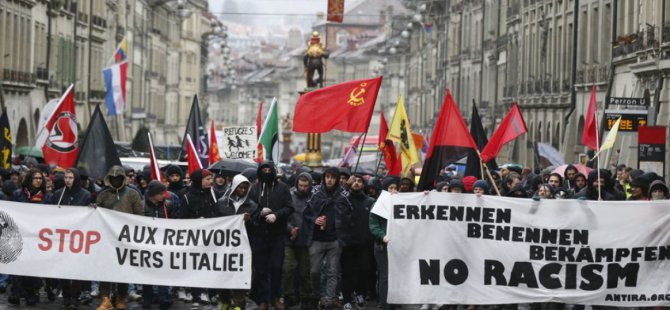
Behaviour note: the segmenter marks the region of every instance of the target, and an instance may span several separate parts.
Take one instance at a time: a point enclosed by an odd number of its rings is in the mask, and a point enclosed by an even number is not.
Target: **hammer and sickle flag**
[[[298,99],[294,114],[293,131],[307,133],[323,133],[335,129],[346,132],[359,133],[367,132],[382,80],[382,76],[374,78],[350,81],[307,92]]]

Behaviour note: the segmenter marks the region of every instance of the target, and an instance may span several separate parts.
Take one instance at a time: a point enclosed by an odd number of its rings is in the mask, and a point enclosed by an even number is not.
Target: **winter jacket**
[[[163,203],[155,204],[150,201],[148,197],[145,197],[144,202],[144,215],[147,216],[157,218],[179,218],[179,209],[180,205],[178,197],[174,193],[168,192],[169,197],[164,200]]]
[[[80,187],[80,177],[79,173],[77,169],[72,168],[71,170],[74,175],[74,179],[73,186],[70,188],[64,187],[57,190],[52,194],[46,203],[49,204],[58,205],[60,200],[60,205],[77,206],[88,206],[88,204],[92,202],[91,193],[87,190]]]
[[[216,209],[216,203],[212,189],[202,189],[202,178],[203,180],[202,170],[195,170],[191,176],[192,184],[187,189],[182,197],[181,206],[180,217],[185,219],[212,218],[217,217],[218,213]]]
[[[96,203],[100,207],[125,213],[129,213],[137,215],[143,215],[144,213],[143,201],[138,191],[129,188],[127,182],[124,169],[120,166],[112,166],[107,174],[104,178],[104,183],[106,187],[96,196]],[[113,187],[110,181],[110,177],[123,176],[124,178],[123,184],[117,188]]]
[[[250,236],[261,237],[272,237],[285,236],[288,219],[294,211],[289,186],[276,180],[276,168],[272,162],[266,161],[261,164],[257,171],[258,179],[258,183],[254,184],[249,195],[250,199],[258,204],[258,217],[260,217],[260,211],[264,208],[269,208],[276,217],[275,223],[267,223],[264,218],[256,218],[258,225],[251,228],[249,232]],[[270,168],[272,176],[270,180],[264,180],[262,177],[262,169],[266,167]]]
[[[374,238],[370,231],[369,226],[370,211],[375,201],[367,195],[361,190],[360,192],[350,191],[348,199],[352,206],[350,218],[350,222],[345,224],[345,228],[338,232],[339,239],[342,246],[348,246],[370,244]]]
[[[325,183],[315,187],[309,200],[303,216],[302,230],[307,234],[307,244],[311,245],[315,235],[320,234],[332,235],[334,233],[337,241],[342,233],[353,226],[351,219],[353,208],[348,198],[348,192],[344,190],[336,183],[335,188],[330,190],[326,189]],[[314,223],[319,216],[328,215],[326,221],[325,231],[316,231],[319,227]]]
[[[250,183],[247,178],[239,174],[234,177],[231,185],[217,202],[216,207],[219,216],[227,216],[238,215],[246,213],[250,215],[256,213],[258,205],[249,198],[249,191],[246,196],[239,198],[235,197],[234,193],[238,186],[243,183]]]
[[[286,239],[286,246],[308,247],[307,246],[308,237],[305,230],[301,229],[303,221],[303,215],[306,208],[308,200],[311,198],[311,192],[312,178],[310,174],[306,172],[298,174],[298,177],[303,176],[307,178],[309,182],[310,188],[307,193],[304,194],[299,192],[297,188],[298,178],[295,181],[295,186],[291,190],[291,194],[294,212],[288,220],[287,229],[287,234],[291,232],[293,228],[298,228],[298,234],[296,240]]]
[[[375,241],[381,243],[383,242],[383,239],[386,235],[387,223],[386,219],[374,213],[370,213],[369,222],[369,227],[370,231],[374,237]]]

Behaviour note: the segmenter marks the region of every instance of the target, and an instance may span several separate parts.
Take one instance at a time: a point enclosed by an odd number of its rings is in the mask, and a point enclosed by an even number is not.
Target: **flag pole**
[[[481,159],[481,154],[479,150],[476,149],[477,154],[479,157],[481,165],[485,168],[487,174],[498,196],[501,196],[501,194],[494,179],[493,178],[488,167],[487,167],[486,163],[484,163],[482,157]]]
[[[358,147],[360,146],[356,145],[355,147],[358,152],[358,156],[354,170],[353,169],[352,174],[358,170],[358,167],[362,153],[362,146],[359,152]],[[365,133],[360,136],[359,135],[358,143],[364,145],[365,143],[365,141],[367,137],[367,130]],[[360,140],[360,139],[362,135],[363,137],[363,139],[362,144]]]
[[[600,174],[600,144],[598,130],[598,119],[597,104],[596,102],[596,107],[594,115],[595,118],[596,144],[597,149],[596,160],[597,175],[599,187],[598,185],[598,200],[602,200],[601,189],[604,184],[600,184],[601,175]],[[595,87],[595,85],[592,86]]]
[[[61,207],[61,203],[63,198],[66,187],[67,186],[63,187],[63,190],[58,201],[57,206],[58,207],[60,208]]]

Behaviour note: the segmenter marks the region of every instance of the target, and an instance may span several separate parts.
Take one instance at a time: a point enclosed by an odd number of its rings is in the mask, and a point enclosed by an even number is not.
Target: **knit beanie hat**
[[[466,192],[472,192],[474,183],[477,181],[477,178],[473,176],[465,176],[462,181]]]
[[[159,181],[155,180],[153,180],[148,184],[147,193],[147,197],[151,197],[165,192],[166,190],[166,186]]]
[[[472,187],[473,189],[478,187],[483,189],[484,191],[488,192],[489,190],[489,184],[484,180],[477,180],[473,185]]]

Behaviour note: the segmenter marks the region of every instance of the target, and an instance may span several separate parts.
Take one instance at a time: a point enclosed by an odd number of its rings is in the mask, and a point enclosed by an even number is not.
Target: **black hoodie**
[[[70,189],[65,186],[55,191],[50,197],[46,203],[55,205],[59,203],[60,199],[60,205],[77,206],[86,206],[92,202],[91,194],[88,190],[81,188],[80,183],[80,174],[76,168],[69,169],[73,172],[74,176],[73,186]]]
[[[186,188],[186,186],[184,182],[184,175],[183,171],[179,166],[175,165],[170,165],[166,168],[166,172],[168,179],[171,174],[179,173],[178,174],[180,175],[180,179],[178,182],[174,183],[170,182],[168,185],[168,191],[172,192],[178,195],[180,195],[184,193]]]
[[[325,180],[321,185],[316,186],[313,191],[312,196],[304,212],[303,224],[301,229],[307,234],[308,240],[307,244],[310,246],[313,240],[326,242],[338,240],[340,236],[345,230],[350,229],[353,224],[351,218],[353,208],[347,197],[349,193],[341,188],[338,181],[333,188],[326,188]],[[316,219],[324,214],[326,218],[325,230],[321,230],[315,223]],[[339,175],[336,168],[329,168],[330,172],[326,171],[323,175],[330,174]]]
[[[191,176],[191,186],[187,188],[185,193],[182,197],[181,206],[180,217],[186,219],[209,218],[217,217],[218,213],[216,207],[216,202],[214,199],[211,189],[202,189],[203,170],[198,168]]]
[[[265,161],[257,168],[258,183],[254,184],[249,194],[249,198],[258,204],[258,210],[254,215],[259,225],[254,225],[249,231],[249,236],[262,237],[286,237],[286,232],[287,222],[289,218],[294,211],[290,190],[286,184],[280,182],[276,180],[277,172],[274,163],[270,161]],[[276,221],[272,224],[267,222],[260,214],[263,208],[269,208],[276,217]],[[263,177],[262,169],[267,167],[271,169],[271,174],[266,178]]]
[[[295,179],[295,186],[291,190],[292,201],[294,208],[294,212],[288,221],[287,230],[289,234],[292,229],[296,227],[299,229],[297,238],[294,240],[287,239],[286,245],[290,246],[307,247],[307,237],[304,230],[302,228],[303,214],[307,206],[307,201],[311,198],[312,184],[312,178],[310,174],[306,172],[302,172]],[[303,176],[309,181],[309,189],[307,193],[300,193],[297,188],[300,175]]]
[[[366,195],[364,190],[354,191],[350,189],[348,199],[352,206],[351,211],[350,221],[344,224],[345,228],[338,232],[339,239],[342,246],[348,246],[370,244],[375,240],[369,228],[369,220],[370,212],[376,200]]]

